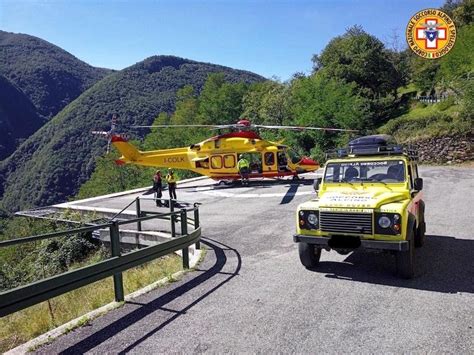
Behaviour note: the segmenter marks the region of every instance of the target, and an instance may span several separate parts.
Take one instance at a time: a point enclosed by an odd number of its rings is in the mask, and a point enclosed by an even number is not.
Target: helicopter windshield
[[[291,161],[293,164],[297,164],[302,158],[302,156],[296,152],[296,151],[292,149],[288,149],[287,152],[289,156]]]

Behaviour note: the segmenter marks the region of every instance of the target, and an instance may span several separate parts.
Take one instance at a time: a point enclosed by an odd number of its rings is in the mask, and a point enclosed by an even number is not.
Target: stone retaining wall
[[[474,161],[474,151],[472,147],[474,140],[474,134],[471,133],[466,135],[457,135],[443,136],[423,139],[407,142],[411,145],[418,151],[420,162],[431,163],[461,163],[467,161]]]

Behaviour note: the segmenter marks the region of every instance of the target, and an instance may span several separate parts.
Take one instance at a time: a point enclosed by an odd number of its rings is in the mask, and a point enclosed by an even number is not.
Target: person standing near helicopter
[[[249,169],[250,165],[247,159],[246,160],[242,154],[240,156],[239,154],[239,159],[237,163],[237,167],[239,171],[239,173],[241,177],[242,185],[248,185],[248,179]]]
[[[161,208],[162,204],[161,198],[162,196],[162,179],[160,170],[156,170],[155,174],[153,177],[153,189],[155,197],[156,206]]]
[[[168,173],[166,176],[166,180],[168,184],[169,193],[170,199],[172,199],[177,200],[176,189],[176,183],[177,179],[174,174],[174,171],[170,168],[168,169]]]

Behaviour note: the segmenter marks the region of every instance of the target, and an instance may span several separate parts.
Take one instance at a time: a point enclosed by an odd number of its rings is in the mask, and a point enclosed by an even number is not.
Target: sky
[[[312,66],[311,57],[315,54],[320,53],[333,37],[343,34],[348,27],[357,24],[389,45],[393,44],[394,32],[399,36],[398,46],[405,46],[404,31],[411,16],[421,9],[441,7],[445,0],[314,0],[310,1],[296,0],[279,1],[259,0],[171,0],[167,1],[149,0],[124,1],[112,0],[0,0],[0,29],[9,32],[24,33],[42,38],[64,49],[80,59],[94,66],[116,69],[122,69],[153,55],[172,55],[252,71],[268,78],[273,77],[285,81],[297,72],[310,73]]]

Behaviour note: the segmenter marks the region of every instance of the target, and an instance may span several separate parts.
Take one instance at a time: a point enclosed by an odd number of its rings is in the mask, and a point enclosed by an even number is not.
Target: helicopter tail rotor
[[[109,131],[92,131],[91,133],[94,135],[98,135],[103,137],[107,139],[107,148],[106,153],[108,154],[110,151],[110,146],[112,142],[113,137],[114,137],[117,125],[118,120],[118,116],[117,114],[113,114],[111,120],[111,127]]]

